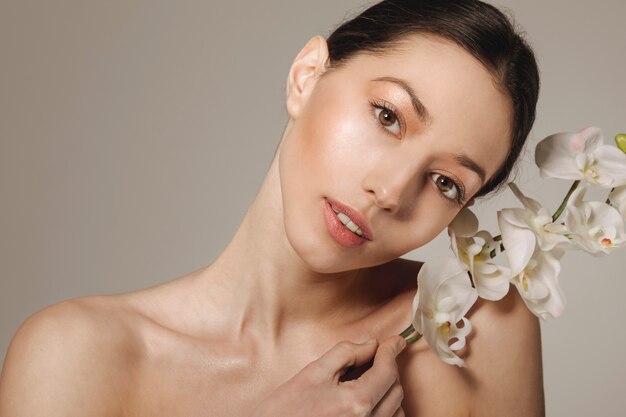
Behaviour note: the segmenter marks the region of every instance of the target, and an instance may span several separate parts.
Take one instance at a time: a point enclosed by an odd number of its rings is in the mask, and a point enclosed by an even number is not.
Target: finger
[[[405,414],[403,409],[401,408],[399,408],[393,415],[392,417],[405,417]]]
[[[343,374],[339,377],[339,382],[347,382],[355,380],[359,378],[368,370],[372,367],[373,363],[373,358],[361,365],[347,368]]]
[[[377,339],[372,339],[362,344],[358,344],[346,341],[340,342],[318,359],[311,364],[326,375],[332,376],[338,378],[346,368],[359,366],[368,362],[374,355],[378,346]]]
[[[396,357],[406,346],[406,342],[401,336],[394,336],[382,342],[378,349],[374,358],[374,363],[371,369],[364,373],[360,380],[363,388],[369,391],[372,395],[373,404],[377,404],[398,378],[398,373],[396,361]]]
[[[395,416],[401,408],[401,404],[404,397],[404,393],[400,383],[396,381],[385,394],[378,404],[376,405],[371,414],[372,417],[388,417]]]

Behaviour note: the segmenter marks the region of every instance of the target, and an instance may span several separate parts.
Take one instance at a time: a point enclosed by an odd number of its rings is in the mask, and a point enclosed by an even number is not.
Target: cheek
[[[389,249],[386,251],[388,257],[396,257],[428,244],[439,235],[446,232],[447,227],[456,215],[457,210],[452,210],[444,209],[442,205],[447,203],[441,201],[441,197],[435,194],[435,191],[429,189],[431,186],[426,186],[420,193],[415,207],[411,217],[399,222],[390,223],[388,229],[388,236],[386,245]]]
[[[343,100],[333,97],[322,100],[313,96],[310,104],[296,123],[289,145],[291,157],[288,169],[307,175],[311,180],[323,186],[323,180],[347,184],[346,188],[356,186],[355,181],[359,173],[359,167],[363,167],[363,158],[367,155],[371,155],[375,148],[376,143],[367,111],[366,106],[353,100]]]
[[[342,252],[336,249],[327,233],[323,215],[323,198],[330,196],[343,199],[350,198],[358,193],[360,182],[358,168],[360,164],[358,154],[364,152],[370,146],[366,132],[364,110],[360,113],[337,99],[326,98],[324,105],[313,102],[302,112],[297,120],[293,121],[281,147],[279,155],[279,170],[285,231],[291,246],[312,269],[322,272],[329,272],[335,268],[350,269],[362,266],[349,263],[359,261],[353,257],[340,256]]]

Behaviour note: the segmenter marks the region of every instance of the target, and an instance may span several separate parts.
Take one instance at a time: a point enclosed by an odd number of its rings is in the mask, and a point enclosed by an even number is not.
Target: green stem
[[[609,197],[608,196],[605,202],[607,204],[612,205],[612,204]],[[612,188],[610,192],[609,193],[609,194],[613,192],[615,189],[616,188]]]
[[[415,332],[415,330],[413,326],[413,324],[411,324],[399,335],[407,340],[408,335],[409,336]]]
[[[552,217],[552,221],[555,222],[560,216],[564,210],[571,195],[581,182],[580,180],[576,180],[572,185],[569,190],[558,209],[557,210]]]
[[[472,288],[476,288],[473,278],[473,277],[470,271],[467,271],[468,277],[469,277]]]
[[[401,334],[399,335],[403,337],[407,344],[415,343],[416,342],[422,338],[422,334],[415,331],[415,329],[411,323]]]
[[[417,332],[416,332],[412,324],[411,324],[399,335],[404,338],[407,342],[407,344],[411,344],[414,343],[419,340],[422,336],[423,335]]]

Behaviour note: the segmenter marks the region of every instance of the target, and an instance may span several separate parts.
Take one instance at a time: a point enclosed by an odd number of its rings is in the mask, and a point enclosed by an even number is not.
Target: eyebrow
[[[484,184],[486,176],[485,170],[478,164],[473,160],[466,155],[462,154],[450,154],[456,162],[465,167],[471,170],[477,174],[481,178],[481,182]]]
[[[405,81],[401,79],[393,77],[380,77],[372,80],[378,82],[390,82],[395,84],[401,87],[409,96],[411,100],[412,105],[416,113],[420,119],[424,122],[428,122],[431,120],[431,116],[428,111],[424,105],[418,97],[412,87]]]

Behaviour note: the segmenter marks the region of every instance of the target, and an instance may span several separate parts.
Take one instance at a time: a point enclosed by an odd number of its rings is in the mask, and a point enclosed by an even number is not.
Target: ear
[[[288,113],[292,119],[296,119],[300,113],[320,75],[327,71],[329,55],[326,41],[323,37],[318,35],[308,41],[307,43],[295,58],[288,75],[286,91],[286,105]]]

